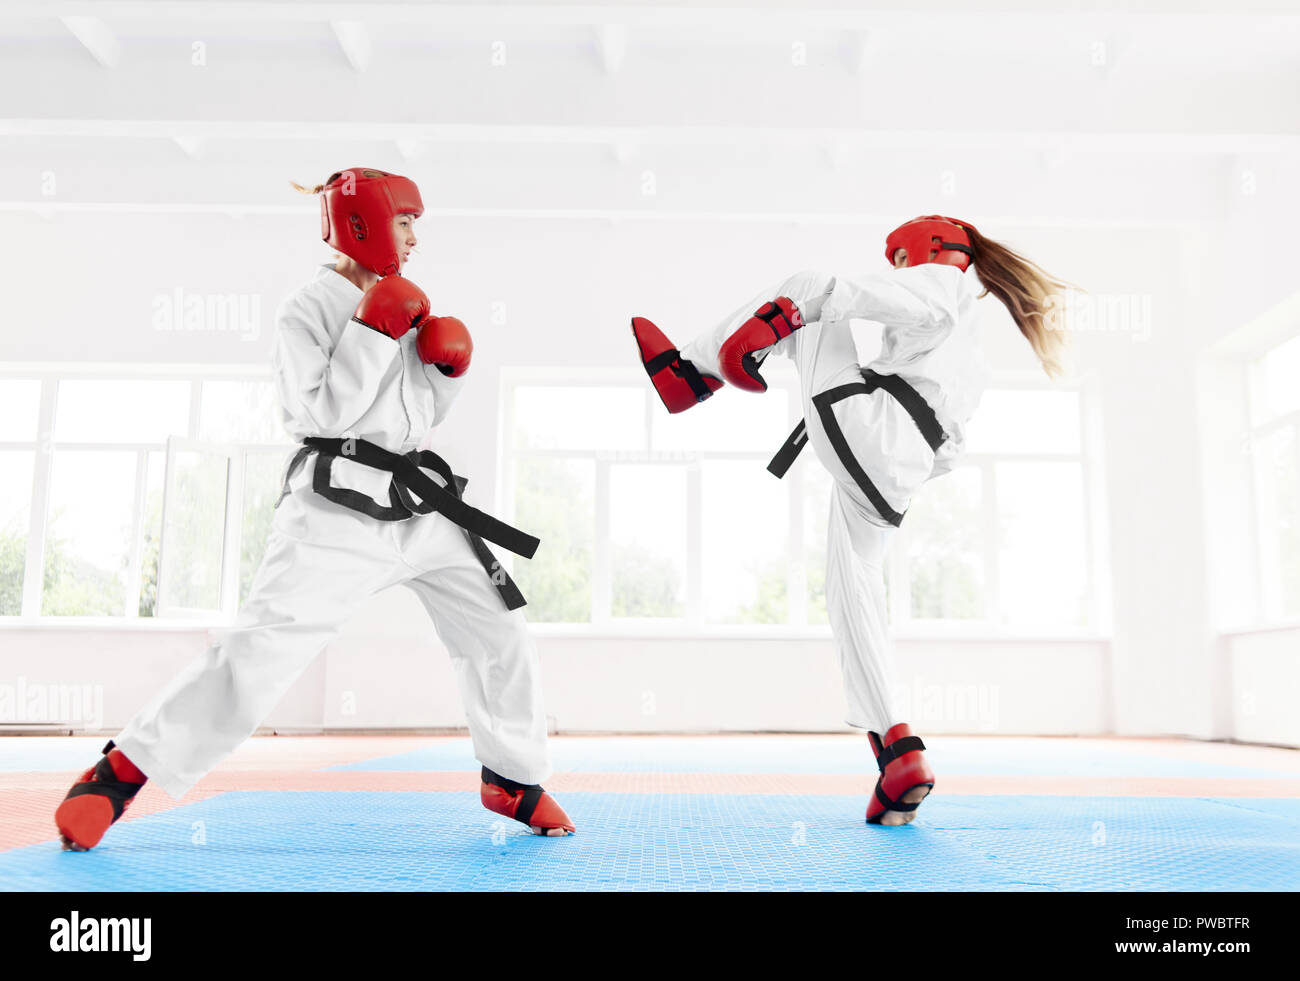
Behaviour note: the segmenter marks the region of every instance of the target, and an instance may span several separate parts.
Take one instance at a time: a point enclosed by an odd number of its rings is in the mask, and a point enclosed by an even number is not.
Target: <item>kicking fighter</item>
[[[884,552],[911,499],[925,481],[950,470],[963,449],[965,428],[979,401],[987,376],[972,318],[974,300],[990,292],[1003,302],[1050,376],[1058,375],[1064,335],[1043,323],[1044,300],[1066,286],[1002,244],[986,238],[967,222],[931,215],[908,221],[887,235],[885,253],[894,270],[850,279],[805,271],[764,292],[713,329],[679,351],[649,319],[633,318],[632,328],[645,369],[669,412],[680,412],[710,398],[725,382],[750,393],[767,390],[759,369],[772,352],[791,357],[799,373],[804,418],[767,468],[780,478],[809,441],[833,479],[828,535],[827,608],[846,690],[849,724],[866,730],[880,773],[865,812],[868,824],[908,824],[936,782],[920,740],[891,704],[892,658],[887,629],[883,567]],[[884,325],[880,356],[864,368],[858,362],[848,321],[856,316]]]
[[[366,597],[399,583],[416,593],[453,658],[481,776],[481,801],[489,810],[524,823],[536,834],[558,837],[575,831],[567,815],[539,783],[551,773],[538,657],[521,610],[524,600],[483,539],[530,558],[539,541],[463,503],[464,481],[434,452],[417,449],[426,433],[444,420],[470,365],[473,342],[460,319],[432,315],[426,294],[399,273],[417,242],[412,226],[424,208],[412,180],[373,169],[351,168],[308,192],[321,194],[323,239],[342,254],[279,306],[272,366],[285,429],[303,445],[290,460],[266,553],[233,628],[190,665],[108,744],[100,761],[81,776],[56,811],[55,822],[66,850],[93,848],[148,778],[178,799],[253,731]]]

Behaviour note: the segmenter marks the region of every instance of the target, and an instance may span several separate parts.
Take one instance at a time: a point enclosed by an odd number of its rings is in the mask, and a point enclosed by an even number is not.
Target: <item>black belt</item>
[[[853,455],[832,410],[834,403],[853,395],[868,394],[880,389],[887,391],[907,412],[932,450],[937,452],[947,438],[932,408],[910,384],[898,375],[880,374],[870,369],[862,369],[863,381],[839,386],[814,396],[812,400],[823,426],[839,459],[881,516],[895,526],[901,525],[903,515],[890,507]],[[801,420],[766,468],[777,477],[782,479],[808,441],[806,420]]]
[[[446,461],[429,450],[397,454],[362,439],[307,437],[288,465],[280,500],[288,493],[290,481],[310,453],[318,453],[313,479],[313,490],[328,500],[382,521],[404,520],[418,514],[439,513],[463,529],[470,546],[510,611],[527,604],[520,590],[484,543],[485,539],[530,559],[540,544],[539,540],[465,503],[461,497],[468,480],[454,474]],[[392,474],[387,507],[360,492],[331,485],[332,461],[340,456]],[[436,472],[447,484],[442,487],[423,471],[427,469]]]

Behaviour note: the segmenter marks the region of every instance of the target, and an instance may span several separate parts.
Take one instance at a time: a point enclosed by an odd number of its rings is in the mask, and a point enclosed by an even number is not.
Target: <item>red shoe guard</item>
[[[868,734],[881,773],[866,811],[866,823],[893,825],[910,823],[923,798],[930,793],[935,783],[935,776],[924,755],[925,746],[919,737],[914,736],[908,724],[900,723],[889,729],[883,739],[875,731]]]
[[[658,394],[670,413],[681,412],[707,399],[724,384],[722,380],[700,372],[691,361],[682,358],[670,340],[647,318],[633,317],[632,329],[643,364]]]
[[[525,785],[502,777],[484,766],[482,770],[481,801],[487,809],[537,829],[543,829],[538,833],[545,834],[548,830],[561,829],[567,833],[574,833],[577,829],[559,804],[539,785]]]
[[[55,821],[65,850],[88,850],[97,845],[109,827],[120,818],[147,778],[110,740],[103,751],[105,755],[94,767],[85,771],[56,810]]]

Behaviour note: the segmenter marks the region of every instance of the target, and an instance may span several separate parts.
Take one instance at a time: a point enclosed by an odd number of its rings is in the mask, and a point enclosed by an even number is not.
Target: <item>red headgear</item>
[[[416,184],[407,178],[368,168],[353,168],[336,173],[324,187],[321,195],[322,237],[331,246],[382,277],[399,273],[401,264],[392,220],[399,214],[411,214],[418,218],[423,213],[423,205]]]
[[[965,271],[973,257],[970,238],[966,230],[970,223],[937,215],[929,215],[916,218],[902,224],[888,235],[886,241],[886,258],[893,264],[895,250],[905,248],[907,255],[906,266],[913,266],[929,262],[956,266]]]

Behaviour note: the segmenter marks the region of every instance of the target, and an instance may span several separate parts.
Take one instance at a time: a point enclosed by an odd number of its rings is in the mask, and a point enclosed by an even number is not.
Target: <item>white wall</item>
[[[541,627],[537,630],[548,714],[560,731],[843,731],[844,699],[830,634],[740,634],[735,631],[651,636]],[[927,640],[904,636],[897,641],[899,707],[919,729],[930,733],[1101,734],[1111,731],[1109,650],[1104,640]],[[464,726],[455,671],[417,601],[403,590],[374,598],[303,675],[263,724],[278,730],[437,728]],[[182,628],[130,630],[62,625],[51,627],[4,626],[0,636],[8,656],[0,690],[0,730],[22,724],[117,731],[208,643],[208,631]],[[29,695],[26,713],[5,710],[5,698],[18,699],[22,693],[68,686],[102,697],[102,714],[36,719]]]
[[[1206,549],[1195,357],[1205,318],[1191,289],[1206,272],[1191,249],[1166,250],[1161,231],[1053,230],[997,225],[986,228],[1095,294],[1149,296],[1153,317],[1148,336],[1101,332],[1079,335],[1080,361],[1102,422],[1101,467],[1110,527],[1101,530],[1112,583],[1113,693],[1102,675],[1074,679],[1099,694],[1076,721],[1083,732],[1108,723],[1124,734],[1228,735],[1214,715],[1214,643]],[[651,315],[683,339],[762,286],[799,267],[871,268],[882,228],[756,226],[746,223],[440,218],[421,229],[425,243],[409,274],[429,290],[437,309],[464,317],[477,338],[473,380],[433,445],[471,478],[469,498],[483,507],[496,506],[498,376],[505,367],[548,365],[574,370],[627,364],[632,354],[626,319],[633,313]],[[11,215],[23,234],[6,239],[0,261],[12,267],[31,255],[59,254],[61,267],[78,271],[60,284],[57,305],[40,289],[13,294],[9,322],[29,326],[0,336],[0,357],[9,362],[74,360],[119,363],[266,363],[277,298],[306,276],[329,251],[313,241],[315,218],[309,207],[300,214],[230,218],[208,215],[133,216],[128,227],[119,216],[64,214],[51,220]],[[192,293],[255,293],[262,318],[254,332],[156,330],[153,321],[155,298],[178,289]],[[1001,310],[985,299],[992,360],[1005,369],[1034,371],[1032,356]],[[578,639],[546,640],[549,669],[572,684],[553,686],[563,700],[586,688],[577,667],[587,659]],[[766,698],[772,722],[796,728],[811,726],[832,687],[804,698]],[[394,692],[382,715],[394,724],[452,718],[453,704],[439,702],[436,716]],[[605,727],[601,696],[592,688],[585,704],[565,708],[587,724]],[[424,675],[423,648],[412,629],[397,665]],[[349,627],[358,634],[388,629],[388,616],[376,608]],[[711,728],[706,717],[663,710],[662,725]],[[330,657],[326,674],[332,692],[350,676],[347,662]],[[154,255],[150,264],[113,265],[110,255]],[[1043,731],[1061,731],[1059,721],[1077,717],[1057,712],[1042,717]],[[167,673],[160,670],[135,692],[137,702]],[[492,324],[492,303],[505,304],[506,323]],[[721,648],[714,652],[720,678],[731,663]],[[741,711],[716,721],[724,729],[747,717]],[[1004,716],[1019,725],[1039,716],[1028,712]],[[169,248],[148,252],[165,232]],[[673,688],[662,671],[657,682],[665,692]],[[449,686],[429,684],[441,699]],[[295,707],[285,719],[307,720]],[[619,683],[635,684],[634,670]],[[1049,645],[1037,657],[1055,657]]]
[[[341,166],[382,166],[418,180],[428,208],[410,273],[442,311],[465,319],[477,343],[471,383],[432,444],[469,478],[471,502],[497,505],[499,378],[506,367],[552,366],[575,373],[633,363],[628,316],[643,313],[683,341],[768,283],[800,268],[878,269],[883,233],[903,217],[934,211],[963,216],[1094,295],[1150,304],[1142,329],[1084,331],[1075,336],[1098,437],[1100,639],[899,638],[902,671],[935,683],[997,686],[1005,731],[1231,734],[1288,731],[1267,713],[1246,726],[1223,691],[1226,675],[1263,682],[1290,669],[1221,632],[1256,615],[1239,525],[1220,519],[1247,499],[1236,473],[1241,395],[1216,345],[1294,291],[1285,217],[1300,211],[1293,95],[1297,88],[1296,17],[1229,3],[1149,2],[1142,10],[988,9],[938,0],[906,12],[875,3],[815,12],[783,0],[754,0],[741,10],[619,6],[625,52],[600,8],[539,3],[502,11],[460,4],[387,5],[371,29],[372,55],[342,46],[319,4],[254,20],[200,1],[146,17],[136,4],[102,4],[109,44],[85,43],[36,7],[0,9],[0,253],[5,295],[0,364],[266,365],[276,303],[325,260],[315,202],[294,195],[285,182],[316,183]],[[562,727],[646,726],[639,696],[656,691],[656,724],[672,728],[817,727],[840,698],[824,640],[776,637],[754,642],[763,668],[751,672],[734,639],[601,637],[539,630],[554,711]],[[416,606],[399,593],[374,600],[274,714],[279,725],[446,724],[460,717],[450,674]],[[109,716],[123,719],[202,645],[202,635],[161,623],[132,630],[0,625],[0,685],[6,677],[104,679]],[[238,295],[256,301],[259,316],[249,329],[160,329],[156,311],[180,291],[182,296]],[[1003,314],[985,299],[990,357],[1004,371],[1035,371],[1032,357]],[[922,46],[946,71],[916,73],[911,52]],[[740,674],[756,687],[741,700],[727,687]],[[410,685],[372,685],[377,669]]]
[[[1300,747],[1300,713],[1296,709],[1296,694],[1300,689],[1300,625],[1270,629],[1228,632],[1223,641],[1225,686],[1229,692],[1233,734],[1240,740]]]

